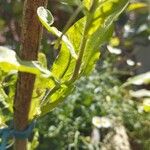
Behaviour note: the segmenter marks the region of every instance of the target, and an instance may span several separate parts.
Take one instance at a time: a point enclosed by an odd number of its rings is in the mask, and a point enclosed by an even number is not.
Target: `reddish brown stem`
[[[36,60],[38,55],[39,45],[41,38],[42,31],[42,27],[38,20],[37,16],[36,11],[39,6],[44,6],[47,4],[47,0],[25,0],[24,4],[23,17],[22,30],[21,41],[20,58],[23,60]],[[31,101],[32,95],[35,79],[35,75],[26,73],[23,73],[19,72],[18,74],[18,78],[15,96],[14,103],[14,125],[16,130],[21,131],[26,129],[28,124],[28,116],[29,114]],[[27,139],[25,140],[15,139],[15,143],[14,148],[16,150],[27,150]]]

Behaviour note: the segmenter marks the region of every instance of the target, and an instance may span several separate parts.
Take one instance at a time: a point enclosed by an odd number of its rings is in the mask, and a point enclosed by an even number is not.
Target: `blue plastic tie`
[[[8,147],[8,142],[9,138],[14,138],[24,140],[22,139],[27,139],[31,134],[35,126],[36,121],[34,120],[28,127],[26,130],[22,131],[16,131],[15,129],[8,127],[1,129],[0,128],[0,132],[1,140],[2,140],[0,144],[0,150],[6,150],[9,146]]]

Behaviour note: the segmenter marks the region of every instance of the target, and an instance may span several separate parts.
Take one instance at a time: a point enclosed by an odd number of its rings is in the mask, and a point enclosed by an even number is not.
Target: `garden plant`
[[[22,33],[20,50],[18,53],[8,47],[0,46],[0,65],[1,81],[0,92],[2,104],[0,126],[0,134],[2,138],[0,150],[4,150],[13,144],[14,149],[19,150],[26,150],[28,139],[37,121],[58,106],[59,103],[63,102],[70,93],[75,89],[76,83],[82,76],[88,76],[94,68],[97,61],[100,57],[100,53],[99,50],[102,45],[106,44],[113,35],[114,23],[118,17],[127,7],[130,1],[126,0],[82,0],[84,1],[77,0],[78,6],[74,13],[67,23],[62,32],[53,26],[54,18],[50,11],[46,9],[47,1],[45,0],[36,0],[38,1],[25,0],[22,23]],[[42,26],[47,29],[47,31],[56,36],[56,40],[52,41],[51,43],[55,49],[59,49],[58,55],[50,68],[47,67],[47,61],[45,55],[39,52],[42,35]],[[79,13],[82,16],[79,20],[75,21]],[[15,84],[17,88],[14,88]]]

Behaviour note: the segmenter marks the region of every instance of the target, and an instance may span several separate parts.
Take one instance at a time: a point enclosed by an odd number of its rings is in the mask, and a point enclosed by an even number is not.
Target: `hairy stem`
[[[23,15],[22,32],[21,40],[20,57],[23,60],[37,60],[37,57],[39,48],[39,44],[41,39],[42,27],[39,22],[36,13],[38,7],[40,6],[44,6],[47,4],[47,0],[25,0],[24,5]],[[28,117],[30,109],[32,94],[34,86],[35,79],[35,75],[26,73],[23,73],[19,72],[18,75],[17,85],[16,90],[14,102],[14,128],[19,131],[22,131],[26,129],[28,125]],[[15,139],[15,143],[14,148],[16,150],[27,150],[27,139],[25,140]]]

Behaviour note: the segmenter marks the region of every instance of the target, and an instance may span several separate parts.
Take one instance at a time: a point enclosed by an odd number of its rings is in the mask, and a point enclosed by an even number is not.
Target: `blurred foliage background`
[[[121,137],[124,142],[124,146],[122,150],[130,149],[137,150],[149,150],[150,146],[150,114],[149,116],[150,108],[150,76],[149,72],[150,68],[149,58],[150,54],[150,2],[147,0],[137,0],[135,5],[130,6],[127,11],[122,14],[115,24],[115,30],[113,36],[108,43],[101,48],[101,56],[94,71],[89,77],[85,77],[78,81],[76,88],[72,94],[57,108],[44,117],[38,120],[37,127],[35,130],[35,136],[31,138],[31,142],[29,144],[30,149],[45,150],[51,149],[56,150],[88,150],[86,149],[94,150],[103,149],[110,150],[118,148],[114,146],[107,147],[113,137],[112,135],[117,135],[117,126],[120,130],[120,126],[125,130],[124,134],[120,132],[120,136],[128,135],[125,143],[125,138]],[[24,0],[0,0],[0,45],[4,45],[13,48],[18,52],[20,44],[21,21],[23,5]],[[48,9],[50,9],[55,18],[55,25],[58,29],[62,30],[68,20],[71,16],[78,5],[78,0],[49,0]],[[12,76],[5,77],[5,73],[1,71],[0,79],[1,83],[0,96],[0,112],[6,115],[0,118],[0,124],[2,124],[2,120],[6,120],[11,117],[11,113],[7,111],[7,108],[11,106],[10,101],[14,96],[13,92],[15,87],[16,77]],[[48,67],[50,67],[57,55],[59,51],[54,50],[51,43],[55,38],[44,30],[44,35],[40,51],[46,55],[48,63]],[[148,72],[148,74],[128,80],[132,76]],[[82,15],[82,13],[75,19],[78,20]],[[3,100],[7,97],[7,101]],[[130,146],[125,144],[130,143]]]

